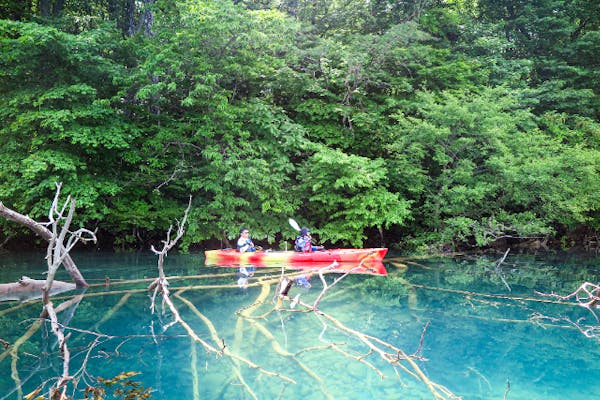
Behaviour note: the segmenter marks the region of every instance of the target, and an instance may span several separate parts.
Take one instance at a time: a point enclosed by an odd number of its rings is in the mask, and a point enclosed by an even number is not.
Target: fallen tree
[[[15,381],[19,396],[23,398],[21,391],[22,384],[16,369],[17,352],[20,344],[27,340],[45,321],[49,322],[50,328],[56,338],[62,361],[62,371],[55,384],[49,389],[48,398],[53,399],[67,399],[67,385],[74,377],[69,373],[70,353],[67,343],[68,335],[64,334],[65,326],[73,316],[76,306],[84,298],[82,294],[55,307],[50,297],[54,293],[73,289],[77,287],[88,287],[87,283],[70,257],[69,252],[75,247],[78,242],[96,242],[95,233],[85,228],[80,228],[74,231],[70,229],[75,212],[75,200],[68,196],[61,207],[59,203],[61,184],[57,182],[55,195],[48,213],[49,223],[39,223],[28,217],[7,208],[0,203],[0,214],[11,220],[28,227],[48,241],[46,259],[48,268],[45,281],[33,280],[25,277],[19,282],[2,286],[5,291],[6,296],[18,296],[41,297],[43,306],[39,319],[31,327],[21,340],[7,346],[7,350],[0,357],[10,354],[13,358],[13,370],[11,375]],[[56,273],[62,264],[76,283],[71,284],[54,280]],[[64,323],[59,322],[58,313],[69,308],[73,310],[68,314]]]
[[[24,275],[19,281],[12,283],[8,283],[0,284],[0,301],[13,301],[15,300],[23,302],[37,299],[42,297],[42,290],[46,282],[45,280],[38,280],[32,279]],[[49,293],[53,295],[76,289],[76,285],[74,283],[59,281],[54,281]]]
[[[46,223],[38,222],[26,215],[21,214],[7,207],[0,201],[0,216],[2,216],[8,220],[19,224],[26,227],[50,243],[53,239],[53,232],[46,227],[50,224],[50,222]],[[68,253],[63,258],[62,263],[69,274],[77,286],[78,287],[87,287],[88,285],[86,281],[78,269],[75,263]],[[57,194],[60,190],[60,185],[57,184]],[[74,200],[72,200],[73,206],[74,208]]]
[[[48,267],[47,276],[42,292],[43,309],[40,318],[49,319],[51,329],[57,339],[63,364],[62,373],[57,382],[50,392],[51,398],[66,398],[67,383],[74,378],[69,372],[70,354],[67,344],[67,337],[64,333],[64,326],[59,323],[56,310],[50,297],[55,275],[61,265],[64,265],[65,258],[70,258],[69,253],[79,241],[86,242],[91,241],[96,242],[96,235],[91,231],[82,227],[72,232],[70,228],[75,211],[75,200],[68,196],[63,205],[59,207],[59,201],[61,184],[56,183],[57,189],[48,215],[51,234],[48,245],[46,259]],[[79,273],[78,268],[74,269]]]

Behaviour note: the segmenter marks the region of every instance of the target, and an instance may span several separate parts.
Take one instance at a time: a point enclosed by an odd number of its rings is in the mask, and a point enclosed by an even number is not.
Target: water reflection
[[[240,288],[245,289],[248,287],[248,282],[249,278],[253,276],[256,269],[256,267],[251,265],[247,266],[241,266],[239,269],[239,279],[237,280],[237,284]]]
[[[165,266],[167,275],[180,275],[171,279],[169,289],[183,319],[198,333],[200,339],[215,346],[224,345],[230,351],[281,377],[269,376],[235,358],[207,353],[179,324],[171,325],[170,313],[149,314],[148,281],[120,284],[129,277],[152,278],[156,264],[154,256],[136,256],[134,263],[125,262],[118,254],[76,258],[88,281],[98,283],[77,299],[72,296],[57,298],[56,304],[73,299],[72,312],[59,314],[70,336],[69,346],[73,349],[73,372],[83,371],[80,388],[93,383],[95,375],[109,378],[128,370],[142,373],[136,377],[158,399],[205,398],[279,398],[295,399],[434,398],[428,388],[401,368],[388,365],[340,326],[345,326],[403,349],[430,380],[469,400],[488,399],[533,399],[564,398],[587,400],[600,393],[599,341],[585,337],[570,321],[593,327],[599,324],[589,310],[563,300],[539,296],[535,292],[569,294],[585,281],[599,282],[598,259],[567,261],[554,258],[510,257],[505,261],[504,282],[495,272],[495,259],[447,259],[403,260],[387,265],[389,277],[348,276],[325,293],[319,307],[341,325],[314,313],[306,313],[302,303],[313,305],[325,287],[318,276],[301,271],[284,270],[292,285],[281,285],[281,268],[258,268],[251,266],[203,267],[201,257],[170,255]],[[0,304],[0,338],[7,344],[0,354],[0,399],[18,399],[61,372],[59,352],[47,329],[34,328],[41,308],[39,300],[21,304],[11,300]],[[16,262],[12,268],[0,264],[0,274],[9,275],[36,268]],[[275,313],[273,299],[279,293],[288,297]],[[24,336],[30,336],[19,345],[16,360],[9,351]],[[340,275],[325,275],[328,286]],[[16,387],[14,376],[19,376],[22,389]],[[105,276],[110,276],[111,287],[104,286]]]

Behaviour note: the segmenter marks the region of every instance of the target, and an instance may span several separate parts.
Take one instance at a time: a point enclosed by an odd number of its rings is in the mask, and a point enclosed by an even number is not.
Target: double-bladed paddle
[[[297,222],[293,219],[291,218],[290,217],[288,221],[290,225],[290,226],[294,229],[299,232],[301,229]]]

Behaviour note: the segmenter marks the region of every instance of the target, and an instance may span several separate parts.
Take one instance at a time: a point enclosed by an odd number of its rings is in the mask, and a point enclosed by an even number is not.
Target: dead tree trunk
[[[2,216],[8,220],[15,222],[28,228],[50,243],[52,239],[52,232],[44,226],[44,224],[37,222],[28,216],[19,213],[6,207],[0,201],[0,216]],[[77,287],[87,287],[89,286],[73,261],[69,254],[66,254],[63,259],[63,265],[75,283]]]
[[[0,301],[9,301],[16,300],[22,302],[29,301],[43,297],[42,296],[42,290],[45,284],[46,280],[35,280],[25,276],[23,276],[19,281],[12,283],[0,284]],[[55,281],[50,294],[57,294],[73,290],[77,287],[75,284],[68,282]]]
[[[85,228],[81,228],[75,231],[70,231],[70,227],[75,211],[75,202],[69,195],[63,205],[59,208],[59,200],[61,184],[56,184],[57,188],[55,196],[48,214],[50,230],[50,235],[46,258],[48,267],[46,282],[42,290],[43,308],[41,318],[49,318],[51,329],[57,339],[63,362],[63,370],[55,386],[51,391],[51,398],[66,398],[67,383],[73,379],[69,372],[70,354],[63,326],[59,323],[56,310],[50,298],[56,272],[68,256],[70,252],[79,241],[96,241],[95,234]]]
[[[171,238],[173,226],[171,225],[167,233],[167,239],[163,243],[163,247],[161,250],[157,250],[152,244],[151,248],[152,252],[158,256],[158,271],[159,275],[157,279],[150,285],[150,289],[155,291],[152,298],[151,311],[154,312],[155,302],[156,297],[159,292],[163,294],[163,302],[167,303],[171,306],[168,287],[169,284],[164,272],[164,260],[169,250],[175,246],[179,239],[183,236],[185,225],[191,205],[192,198],[190,198],[182,220],[179,224],[175,238]],[[175,307],[171,307],[173,311]],[[175,309],[174,314],[177,314]]]

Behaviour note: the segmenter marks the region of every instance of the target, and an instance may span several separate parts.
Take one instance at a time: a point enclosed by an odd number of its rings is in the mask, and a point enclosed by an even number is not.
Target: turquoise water
[[[74,254],[74,259],[91,284],[79,303],[59,315],[70,335],[68,343],[72,359],[69,371],[77,377],[78,389],[97,384],[96,377],[111,378],[126,370],[140,373],[131,379],[140,382],[157,399],[434,399],[433,389],[411,374],[419,373],[445,397],[460,396],[466,400],[493,399],[592,399],[600,394],[600,340],[585,337],[576,326],[598,330],[599,322],[588,309],[535,294],[535,292],[569,294],[585,281],[600,283],[600,258],[546,254],[535,256],[510,254],[500,268],[496,268],[500,256],[484,258],[466,257],[416,260],[386,259],[389,277],[348,276],[327,290],[318,307],[326,316],[303,311],[303,305],[273,311],[274,283],[264,302],[257,304],[264,287],[256,282],[278,277],[280,269],[259,269],[249,280],[249,288],[239,288],[237,269],[204,266],[202,255],[168,255],[165,265],[173,300],[181,316],[202,341],[216,348],[226,344],[227,354],[217,355],[191,339],[180,323],[168,327],[173,315],[157,301],[157,313],[150,314],[151,294],[146,287],[157,274],[155,257],[151,254]],[[46,326],[41,326],[18,349],[18,360],[0,347],[0,399],[17,399],[44,384],[48,387],[63,369],[54,338]],[[34,322],[42,307],[38,299],[26,303],[0,302],[0,339],[13,346]],[[43,280],[44,254],[1,255],[0,282],[13,282],[23,275]],[[312,304],[324,288],[318,276],[311,277],[312,288],[292,287],[290,295],[300,294],[304,304]],[[390,364],[377,354],[380,349],[396,354],[397,348],[413,356],[414,366],[403,361],[401,367]],[[73,291],[54,297],[54,306],[73,297]],[[377,345],[372,352],[358,336]],[[71,390],[69,394],[82,399],[83,393]],[[61,270],[57,279],[68,280],[68,276]],[[326,275],[329,286],[337,276]],[[336,326],[327,316],[340,322]]]

